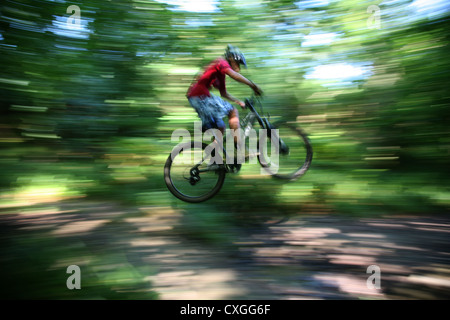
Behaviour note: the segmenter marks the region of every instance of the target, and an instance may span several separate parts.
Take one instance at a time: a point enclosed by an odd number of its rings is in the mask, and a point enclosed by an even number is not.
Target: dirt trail
[[[18,211],[0,215],[0,224],[5,232],[3,236],[25,237],[32,233],[34,237],[53,237],[62,241],[74,241],[93,254],[114,253],[123,253],[123,262],[138,269],[150,265],[152,270],[144,279],[158,295],[160,299],[372,299],[450,299],[450,251],[449,246],[450,216],[404,216],[385,218],[347,218],[342,216],[322,215],[295,216],[275,226],[253,225],[238,229],[238,238],[234,238],[228,243],[209,245],[203,241],[196,241],[183,234],[183,213],[168,207],[136,208],[121,207],[113,203],[76,201],[68,201],[51,204],[44,207]],[[381,272],[379,289],[368,287],[367,280],[371,274],[366,271],[370,265],[376,265]],[[59,262],[89,265],[89,261],[78,261],[84,257],[73,256],[69,261]],[[113,263],[102,268],[115,268]]]

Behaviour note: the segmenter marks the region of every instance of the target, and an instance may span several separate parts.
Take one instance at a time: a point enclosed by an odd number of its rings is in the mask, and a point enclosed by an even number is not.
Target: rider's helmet
[[[229,44],[226,49],[225,56],[225,57],[228,61],[231,57],[233,59],[240,64],[244,65],[245,68],[247,68],[247,66],[244,54],[237,48]]]

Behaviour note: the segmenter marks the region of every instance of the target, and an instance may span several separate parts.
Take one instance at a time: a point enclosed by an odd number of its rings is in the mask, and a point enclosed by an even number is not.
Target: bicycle
[[[259,138],[256,143],[256,150],[252,150],[246,145],[245,151],[247,155],[243,158],[248,161],[253,155],[257,157],[259,163],[266,172],[276,178],[291,181],[298,179],[306,173],[312,163],[313,153],[311,144],[306,134],[295,122],[281,121],[271,124],[269,115],[262,115],[262,103],[258,100],[261,111],[261,115],[256,109],[254,105],[256,100],[254,96],[245,100],[248,113],[240,122],[243,132],[244,140],[251,137],[255,137],[254,125],[258,123],[260,128],[259,132],[267,132],[266,136],[260,134]],[[229,164],[223,161],[210,161],[214,159],[225,160],[227,155],[226,150],[217,135],[213,133],[215,140],[209,144],[199,141],[193,141],[176,145],[164,164],[164,178],[169,191],[176,197],[186,202],[195,203],[206,201],[218,193],[223,186],[226,174],[238,171],[239,165],[235,163]],[[272,151],[271,158],[267,153],[268,148],[264,148],[264,143],[269,143]],[[219,141],[219,145],[214,145],[215,141]],[[219,149],[219,156],[214,152]],[[277,160],[273,155],[278,155]]]

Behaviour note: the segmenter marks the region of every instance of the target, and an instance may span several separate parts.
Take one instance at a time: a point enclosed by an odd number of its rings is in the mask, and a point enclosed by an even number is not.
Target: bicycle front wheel
[[[277,178],[291,180],[297,179],[306,173],[312,163],[313,152],[311,144],[305,133],[294,123],[286,122],[279,122],[272,125],[273,129],[268,132],[267,139],[260,140],[259,151],[260,152],[258,160],[262,166],[268,173]]]
[[[164,169],[164,174],[165,182],[169,190],[173,195],[182,200],[187,202],[196,203],[208,200],[216,194],[221,188],[224,182],[226,172],[222,165],[211,164],[211,156],[205,152],[206,144],[191,142],[176,146],[171,153],[166,161]]]

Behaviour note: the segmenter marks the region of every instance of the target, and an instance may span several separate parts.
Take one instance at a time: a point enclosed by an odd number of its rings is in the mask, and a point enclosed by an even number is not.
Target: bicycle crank
[[[201,180],[200,176],[199,175],[199,171],[197,167],[190,169],[190,176],[189,181],[191,185],[194,185]]]

